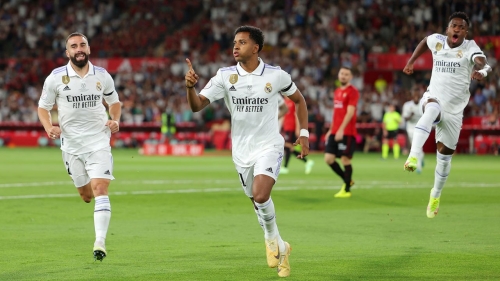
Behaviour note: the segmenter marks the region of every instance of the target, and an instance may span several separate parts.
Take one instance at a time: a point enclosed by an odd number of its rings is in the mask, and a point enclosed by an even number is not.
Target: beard
[[[349,83],[347,82],[339,81],[342,87],[347,85]]]
[[[84,58],[85,59],[78,61],[76,58],[77,55],[81,55],[83,53],[79,53],[74,56],[70,56],[70,59],[73,64],[80,68],[83,68],[88,62],[88,58],[89,58],[87,54],[83,52]]]

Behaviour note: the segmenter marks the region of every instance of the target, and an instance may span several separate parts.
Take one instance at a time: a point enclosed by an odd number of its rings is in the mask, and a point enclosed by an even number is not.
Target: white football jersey
[[[110,74],[103,68],[92,65],[89,60],[89,72],[83,77],[78,76],[70,64],[54,69],[50,75],[46,78],[41,96],[39,102],[39,107],[50,111],[56,103],[57,105],[59,127],[61,128],[61,150],[71,154],[77,155],[105,148],[110,146],[110,130],[106,125],[108,118],[105,106],[103,104],[103,98],[109,106],[120,101],[118,95],[115,89],[114,82]]]
[[[282,95],[292,95],[298,89],[292,81],[290,75],[276,66],[267,65],[259,58],[259,66],[251,73],[247,72],[239,65],[219,69],[200,93],[212,102],[222,98],[231,114],[231,124],[232,154],[234,163],[242,167],[252,166],[260,155],[270,150],[283,149],[285,141],[279,131],[278,108]]]
[[[448,37],[440,34],[433,34],[427,37],[427,45],[432,52],[433,62],[432,75],[428,89],[430,96],[438,98],[444,111],[454,114],[461,113],[469,101],[470,96],[469,87],[474,64],[474,58],[478,56],[485,57],[485,56],[474,40],[466,40],[459,46],[454,48],[450,48],[446,41]]]
[[[415,126],[422,115],[422,112],[419,107],[419,103],[415,104],[416,103],[412,100],[405,102],[402,109],[402,117],[406,119],[406,118],[410,117],[411,118],[406,121],[406,128],[412,127],[416,127]]]

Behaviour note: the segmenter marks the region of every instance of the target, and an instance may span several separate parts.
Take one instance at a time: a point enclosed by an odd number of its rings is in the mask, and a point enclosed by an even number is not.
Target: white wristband
[[[305,137],[309,138],[309,131],[306,129],[300,129],[300,137]]]
[[[484,69],[479,70],[478,72],[482,74],[484,76],[482,77],[487,77],[487,70],[483,68]]]

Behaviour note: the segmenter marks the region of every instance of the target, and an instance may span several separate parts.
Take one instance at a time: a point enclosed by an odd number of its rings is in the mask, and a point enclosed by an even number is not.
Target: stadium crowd
[[[219,0],[173,1],[162,0],[110,1],[89,0],[80,2],[43,0],[33,1],[12,0],[3,2],[0,12],[0,121],[37,122],[36,108],[45,76],[53,69],[68,62],[64,55],[66,35],[76,30],[88,35],[91,49],[90,61],[95,58],[132,57],[158,57],[169,58],[164,66],[148,66],[139,71],[122,70],[112,74],[123,105],[122,122],[126,124],[140,124],[144,122],[159,122],[163,111],[172,112],[176,122],[194,121],[200,124],[227,117],[228,113],[222,104],[214,103],[202,112],[193,114],[187,106],[184,86],[185,58],[189,56],[200,76],[198,88],[203,87],[218,68],[234,64],[231,50],[234,27],[246,24],[258,26],[264,31],[266,44],[261,56],[266,63],[277,65],[291,74],[307,100],[311,122],[322,128],[331,121],[331,93],[336,87],[336,74],[340,66],[350,66],[354,73],[353,84],[360,90],[361,96],[358,108],[359,122],[380,122],[387,105],[392,102],[399,111],[403,103],[410,99],[410,87],[421,87],[423,92],[430,78],[430,71],[422,71],[413,77],[410,84],[403,82],[401,70],[395,68],[392,81],[386,81],[382,76],[373,83],[366,83],[363,78],[367,68],[368,53],[411,53],[422,38],[433,33],[443,33],[451,13],[459,10],[467,12],[471,20],[469,37],[495,35],[500,31],[500,11],[496,1],[432,1],[394,0],[312,1],[300,0],[290,1],[266,0],[254,5],[249,2]],[[500,106],[500,68],[496,67],[495,46],[487,42],[480,44],[494,70],[483,83],[471,83],[471,98],[466,116],[484,116],[498,113]]]

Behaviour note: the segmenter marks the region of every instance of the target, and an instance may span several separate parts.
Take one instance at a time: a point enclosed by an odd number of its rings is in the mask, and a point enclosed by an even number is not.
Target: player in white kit
[[[470,96],[469,87],[470,79],[482,80],[492,68],[487,64],[485,56],[474,40],[466,40],[469,24],[469,20],[466,14],[462,12],[455,12],[450,16],[448,26],[446,30],[446,35],[433,34],[423,39],[416,48],[403,71],[408,75],[413,73],[413,65],[417,58],[428,49],[432,50],[433,62],[432,74],[429,87],[420,101],[423,114],[416,124],[409,156],[403,168],[408,171],[416,171],[418,155],[422,152],[422,148],[430,133],[433,124],[436,124],[437,160],[434,187],[431,189],[429,203],[427,207],[427,218],[433,218],[438,214],[441,192],[450,172],[452,156],[456,148],[462,124],[463,112],[469,101]]]
[[[280,95],[285,95],[295,102],[296,110],[300,125],[300,136],[294,144],[300,144],[302,148],[300,157],[304,157],[309,153],[307,109],[305,101],[301,93],[291,79],[290,75],[278,67],[265,64],[259,57],[259,53],[263,47],[264,37],[260,29],[250,26],[242,26],[235,30],[233,55],[238,65],[219,69],[217,73],[198,94],[194,88],[198,78],[189,60],[186,59],[189,69],[185,76],[188,102],[191,108],[195,112],[199,111],[212,102],[223,98],[231,114],[232,157],[242,186],[246,195],[252,200],[254,209],[264,232],[268,267],[277,267],[279,277],[286,277],[290,275],[289,255],[291,250],[290,245],[281,238],[276,222],[274,204],[271,198],[271,191],[278,177],[284,150],[284,139],[280,133],[278,119],[278,106]]]
[[[421,110],[419,105],[420,95],[420,88],[414,88],[412,91],[412,99],[404,103],[402,110],[402,117],[404,118],[407,135],[409,144],[411,145],[416,124],[422,115]],[[416,170],[418,174],[421,172],[424,154],[423,151],[418,156],[417,166]]]
[[[45,81],[39,103],[38,116],[50,139],[60,138],[63,161],[67,172],[72,179],[82,199],[89,204],[95,196],[94,217],[94,222],[96,238],[93,249],[94,259],[102,261],[107,254],[105,247],[105,241],[111,215],[111,209],[108,194],[108,186],[113,178],[113,161],[110,144],[110,135],[119,131],[119,122],[121,114],[121,104],[111,76],[104,68],[95,66],[88,60],[90,49],[86,36],[80,33],[71,33],[66,40],[66,54],[69,60],[67,65],[54,69]],[[59,126],[54,126],[51,121],[50,110],[57,104]],[[103,103],[103,98],[109,107],[110,121]]]

